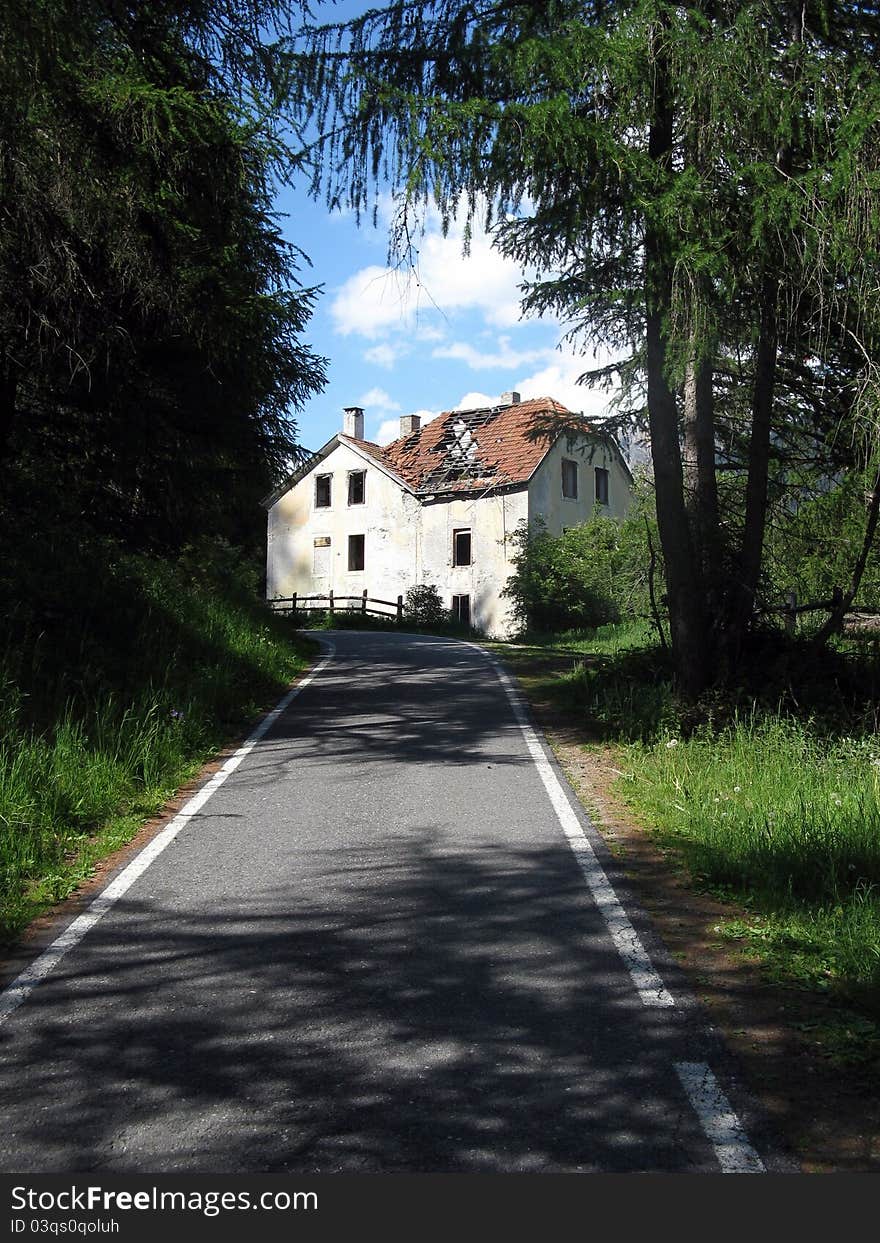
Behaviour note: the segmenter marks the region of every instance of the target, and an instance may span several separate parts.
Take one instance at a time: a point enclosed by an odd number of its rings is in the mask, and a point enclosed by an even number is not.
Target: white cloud
[[[494,249],[487,234],[475,225],[468,255],[463,254],[463,226],[455,223],[444,237],[437,219],[433,216],[421,241],[414,271],[369,265],[352,274],[339,289],[330,307],[335,331],[343,335],[358,334],[372,340],[385,338],[397,331],[417,332],[422,338],[439,331],[430,321],[437,312],[445,316],[468,310],[478,311],[487,323],[504,328],[519,323],[521,268]]]
[[[613,394],[598,387],[594,388],[576,383],[578,378],[586,371],[610,361],[608,357],[578,354],[565,350],[553,352],[554,360],[542,369],[518,379],[511,387],[520,392],[523,400],[540,397],[552,397],[575,412],[582,412],[589,417],[596,418],[608,413],[608,405]]]
[[[492,247],[489,237],[479,228],[475,227],[468,255],[463,255],[463,228],[455,225],[445,238],[439,230],[429,232],[423,240],[419,255],[418,276],[428,298],[442,310],[480,309],[489,323],[501,327],[513,326],[520,321],[520,293],[518,287],[523,278],[519,265],[503,256]]]
[[[381,422],[373,438],[376,444],[385,445],[390,443],[399,437],[399,419],[388,419]]]
[[[464,410],[475,409],[498,404],[499,400],[498,396],[492,396],[474,391],[465,394],[453,408],[456,410]]]
[[[553,398],[575,412],[583,412],[589,417],[598,418],[607,413],[613,392],[578,384],[576,379],[585,372],[610,361],[610,356],[577,354],[567,350],[546,349],[530,353],[549,360],[547,365],[533,372],[520,375],[505,391],[517,391],[523,401],[541,397]],[[477,391],[466,392],[453,408],[462,410],[497,405],[501,399],[500,391],[493,394]]]
[[[550,349],[517,350],[511,347],[509,336],[501,336],[497,342],[497,349],[493,352],[487,351],[481,352],[468,343],[460,342],[435,348],[432,357],[464,361],[472,370],[512,369],[552,358],[554,351]]]
[[[335,331],[345,336],[355,333],[373,339],[386,335],[391,329],[401,327],[405,322],[409,304],[408,283],[401,273],[374,265],[370,265],[355,272],[340,288],[330,308]]]
[[[384,411],[397,411],[401,408],[398,402],[392,399],[385,389],[374,387],[362,395],[358,400],[356,404],[366,409],[375,408]]]
[[[416,339],[423,342],[428,342],[441,341],[445,338],[446,334],[442,329],[436,326],[426,324],[418,325],[416,333]]]
[[[398,438],[400,434],[400,419],[387,419],[380,424],[374,438],[377,444],[384,445]],[[437,410],[419,409],[411,413],[420,417],[422,427],[440,415],[441,411]]]
[[[366,350],[363,356],[366,362],[372,363],[387,369],[392,369],[399,356],[399,351],[387,343],[382,343]]]

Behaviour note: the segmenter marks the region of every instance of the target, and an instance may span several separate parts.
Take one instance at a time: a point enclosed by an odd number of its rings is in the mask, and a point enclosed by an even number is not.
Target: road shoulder
[[[875,1172],[880,1170],[880,1110],[870,1066],[837,1065],[822,1044],[823,1020],[830,1023],[834,1009],[822,996],[772,982],[756,963],[724,944],[716,932],[719,922],[746,913],[697,889],[672,853],[660,848],[614,788],[620,774],[612,748],[589,744],[579,724],[539,689],[549,667],[545,658],[533,669],[527,658],[505,653],[493,644],[493,653],[507,664],[577,796],[625,873],[635,898],[651,916],[658,933],[741,1068],[744,1087],[753,1094],[786,1148],[798,1157],[805,1172]]]

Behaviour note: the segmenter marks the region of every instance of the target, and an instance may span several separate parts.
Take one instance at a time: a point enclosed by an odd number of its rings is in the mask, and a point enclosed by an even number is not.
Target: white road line
[[[644,1005],[674,1007],[675,1002],[663,983],[617,897],[528,719],[515,683],[503,670],[491,654],[475,644],[469,644],[489,661],[506,692],[517,722],[561,825],[608,927],[613,941],[634,982]],[[675,1070],[703,1130],[713,1147],[723,1173],[761,1173],[766,1171],[760,1157],[748,1141],[743,1127],[707,1063],[675,1063]]]
[[[140,877],[200,810],[253,749],[294,700],[323,670],[335,654],[335,647],[326,640],[322,640],[329,652],[303,680],[290,690],[260,722],[246,740],[199,791],[184,806],[169,824],[149,842],[119,874],[41,955],[13,980],[0,995],[0,1026],[23,1003],[40,982],[54,970],[69,950],[78,944]]]
[[[491,655],[475,644],[469,644],[490,662],[510,701],[517,722],[567,840],[580,866],[596,904],[607,925],[613,942],[633,981],[643,1004],[656,1007],[675,1007],[675,1001],[665,986],[622,906],[575,814],[550,762],[529,722],[516,686]]]
[[[708,1138],[712,1144],[723,1173],[765,1173],[764,1163],[749,1143],[742,1126],[708,1064],[700,1062],[675,1063],[676,1072]]]

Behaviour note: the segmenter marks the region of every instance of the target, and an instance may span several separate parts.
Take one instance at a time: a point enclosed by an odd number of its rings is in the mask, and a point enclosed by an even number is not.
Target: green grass
[[[756,712],[717,731],[705,726],[686,740],[667,731],[655,741],[628,746],[622,787],[628,800],[647,816],[665,842],[678,848],[695,878],[747,905],[754,919],[733,921],[721,932],[758,952],[775,969],[820,989],[834,984],[880,1011],[880,744],[875,737],[829,737],[813,722]]]
[[[850,655],[808,665],[799,646],[762,653],[743,673],[744,686],[736,696],[716,696],[694,706],[677,701],[666,658],[653,644],[649,627],[632,623],[595,632],[529,636],[528,650],[511,648],[510,660],[528,688],[551,694],[570,718],[580,719],[586,743],[612,744],[620,771],[619,791],[664,846],[674,848],[698,885],[748,911],[720,924],[719,934],[762,962],[777,979],[840,996],[874,1015],[880,1014],[880,746],[870,688],[876,671],[864,668]],[[548,657],[561,658],[548,672]]]
[[[632,620],[614,624],[608,624],[589,629],[564,631],[551,634],[527,632],[514,641],[519,645],[576,654],[595,656],[616,656],[624,652],[652,647],[656,639],[656,632],[648,621]]]
[[[38,630],[24,605],[6,633],[5,654],[0,661],[0,943],[10,943],[34,915],[68,895],[88,876],[96,861],[124,843],[214,753],[233,738],[304,668],[311,650],[284,619],[271,617],[256,596],[253,582],[241,581],[228,565],[222,574],[211,567],[125,555],[116,560],[81,553],[79,571],[90,571],[87,610],[80,597],[73,608],[57,582],[42,591],[43,628]]]

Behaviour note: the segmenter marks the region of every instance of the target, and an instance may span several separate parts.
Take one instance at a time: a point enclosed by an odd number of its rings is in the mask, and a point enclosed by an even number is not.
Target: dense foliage
[[[504,591],[520,629],[534,633],[595,628],[613,622],[638,620],[664,623],[665,611],[659,606],[663,574],[657,555],[657,534],[653,495],[650,480],[641,473],[636,477],[632,507],[623,521],[596,512],[589,522],[565,529],[558,535],[551,534],[544,523],[521,524],[513,536],[515,551],[512,558],[514,569]],[[652,587],[656,598],[651,602]]]
[[[404,602],[404,617],[407,623],[419,627],[435,627],[449,621],[449,613],[444,605],[438,589],[435,584],[422,584],[411,587],[407,590]]]
[[[302,648],[258,604],[265,517],[258,503],[297,453],[295,410],[323,382],[323,363],[302,340],[315,293],[298,282],[301,255],[281,238],[271,208],[275,179],[285,171],[283,132],[274,106],[271,40],[289,27],[288,6],[268,0],[5,0],[0,28],[0,940],[17,930],[37,910],[71,890],[101,854],[119,844],[303,665]]]
[[[824,601],[849,584],[854,562],[864,535],[866,501],[873,482],[869,472],[853,470],[832,484],[826,480],[826,487],[794,504],[779,504],[772,509],[769,520],[764,569],[766,584],[763,595],[768,599],[779,600],[792,590],[801,606]],[[880,612],[880,557],[876,543],[872,543],[853,603],[854,608]],[[821,613],[808,616],[814,627]]]
[[[315,147],[315,188],[363,212],[388,179],[399,194],[394,246],[411,255],[418,208],[436,202],[444,216],[486,209],[503,251],[539,272],[525,292],[525,309],[554,312],[570,324],[572,339],[618,348],[624,412],[649,425],[673,648],[681,686],[695,694],[714,678],[736,678],[743,645],[760,607],[768,506],[792,483],[791,463],[804,473],[863,465],[876,439],[878,325],[880,105],[875,6],[829,2],[675,4],[657,0],[604,4],[558,0],[545,4],[398,0],[353,22],[313,30],[291,56],[291,101],[308,104],[327,137]],[[864,534],[870,539],[880,506],[880,486],[874,486]]]
[[[40,513],[55,509],[132,544],[174,546],[200,533],[221,532],[240,542],[259,530],[258,500],[297,450],[292,410],[323,382],[322,364],[301,341],[314,293],[298,286],[298,253],[281,239],[271,214],[272,182],[282,154],[278,131],[264,107],[271,84],[260,39],[283,6],[249,0],[124,5],[111,0],[9,0],[0,32],[0,449],[3,461],[0,503],[6,521],[40,522]]]

